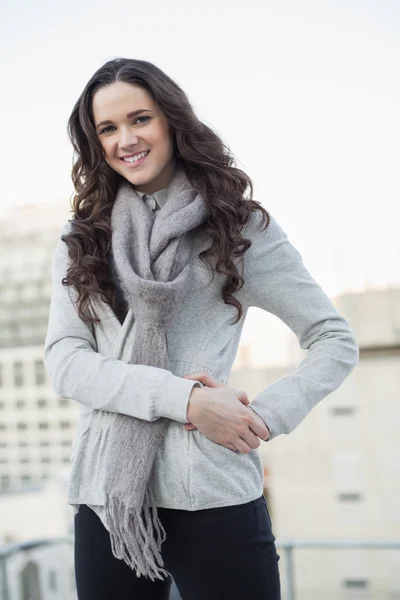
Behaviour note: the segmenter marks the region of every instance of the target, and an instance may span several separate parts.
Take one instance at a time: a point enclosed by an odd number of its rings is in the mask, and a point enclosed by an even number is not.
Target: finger
[[[247,393],[241,390],[237,390],[238,395],[238,399],[245,405],[249,405],[250,403]]]
[[[209,387],[225,387],[225,384],[222,383],[218,381],[210,375],[208,373],[202,372],[195,372],[197,373],[193,373],[184,375],[184,378],[198,381]]]
[[[239,437],[236,441],[235,439],[235,445],[239,452],[248,453],[253,449],[244,439]],[[254,439],[258,440],[254,435]]]
[[[252,409],[251,406],[247,406],[251,410],[251,414],[253,417],[253,421],[249,427],[258,437],[264,441],[268,440],[270,436],[270,433],[267,426],[263,419],[259,416],[257,412]]]
[[[269,438],[270,434],[268,430],[263,426],[256,423],[250,425],[250,429],[255,433],[255,435],[263,441],[267,441]]]
[[[239,450],[232,444],[228,444],[226,447],[229,449],[233,450],[235,452],[239,452]]]
[[[233,444],[229,443],[225,444],[227,445],[223,444],[218,444],[221,445],[235,452],[238,452],[238,450]]]
[[[266,427],[257,423],[254,423],[249,426],[250,428],[255,434],[259,438],[263,441],[267,441],[269,439],[270,433]]]
[[[185,424],[184,426],[184,430],[185,429],[189,431],[190,430],[197,429],[197,427],[195,425],[191,424]]]

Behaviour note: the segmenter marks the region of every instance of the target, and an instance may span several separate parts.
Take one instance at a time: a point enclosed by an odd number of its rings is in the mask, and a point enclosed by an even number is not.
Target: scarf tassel
[[[135,509],[130,508],[117,497],[107,498],[105,506],[105,512],[110,531],[110,536],[112,552],[116,558],[124,560],[129,567],[135,570],[138,577],[142,575],[149,577],[153,582],[155,578],[163,580],[163,574],[167,579],[171,575],[162,567],[164,563],[161,556],[161,545],[167,536],[158,515],[153,498],[150,497],[152,513],[147,503],[149,495],[146,489],[145,501],[141,512]],[[155,529],[157,537],[153,537]]]

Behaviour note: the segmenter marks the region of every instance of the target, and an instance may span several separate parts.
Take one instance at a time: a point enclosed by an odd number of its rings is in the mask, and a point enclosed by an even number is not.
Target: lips
[[[136,169],[143,165],[148,156],[150,152],[151,151],[147,151],[147,154],[146,154],[141,158],[137,160],[133,161],[127,161],[122,158],[120,160],[123,162],[125,169],[131,170]]]

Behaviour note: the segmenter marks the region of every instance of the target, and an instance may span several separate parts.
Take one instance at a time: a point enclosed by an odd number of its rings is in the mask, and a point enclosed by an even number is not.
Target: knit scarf
[[[182,167],[177,165],[167,187],[166,204],[154,215],[130,183],[125,179],[120,182],[112,209],[111,220],[113,269],[126,303],[133,312],[134,343],[130,349],[129,362],[169,369],[169,362],[166,331],[190,287],[191,275],[189,260],[191,253],[191,231],[204,221],[209,212],[203,196],[192,187]],[[140,576],[147,576],[153,581],[169,575],[164,568],[160,550],[166,534],[158,515],[151,487],[151,472],[157,449],[166,431],[169,419],[163,418],[150,422],[122,414],[94,411],[92,421],[108,419],[104,513],[109,530],[112,552],[116,558],[124,560]]]

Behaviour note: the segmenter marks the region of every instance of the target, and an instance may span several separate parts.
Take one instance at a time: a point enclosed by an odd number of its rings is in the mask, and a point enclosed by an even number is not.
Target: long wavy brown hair
[[[111,247],[111,212],[121,176],[107,164],[95,129],[92,107],[93,96],[101,88],[116,82],[124,82],[143,87],[158,105],[171,125],[174,136],[174,156],[176,163],[182,166],[190,182],[203,196],[209,208],[209,215],[201,227],[211,236],[212,244],[198,255],[214,272],[227,276],[221,289],[224,303],[235,306],[238,311],[237,322],[243,315],[242,304],[232,295],[245,284],[233,258],[242,256],[251,245],[251,240],[243,239],[240,232],[253,210],[260,210],[265,227],[269,226],[270,216],[260,203],[252,199],[253,187],[250,177],[235,166],[233,155],[214,131],[198,119],[184,91],[158,67],[148,61],[126,58],[117,58],[107,62],[94,73],[78,99],[69,118],[67,131],[75,153],[71,175],[75,191],[71,203],[72,216],[70,232],[61,238],[67,245],[71,264],[62,285],[74,286],[77,292],[78,315],[85,321],[99,323],[100,319],[91,316],[88,310],[91,295],[96,294],[116,312],[118,308],[118,295],[111,275],[108,257]],[[246,196],[248,186],[251,194]]]

